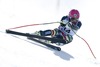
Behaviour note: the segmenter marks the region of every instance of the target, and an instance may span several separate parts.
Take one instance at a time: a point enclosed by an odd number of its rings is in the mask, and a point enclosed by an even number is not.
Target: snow
[[[97,8],[99,5],[99,1],[97,0],[69,0],[71,1],[65,0],[0,0],[0,67],[67,67],[83,67],[81,66],[88,67],[100,67],[100,57],[99,50],[100,52],[99,43],[99,37],[98,35],[100,34],[98,28],[99,30],[99,22],[97,21],[99,18],[98,16],[100,12],[99,8]],[[87,45],[83,40],[76,36],[74,36],[74,39],[72,43],[62,46],[61,47],[62,51],[56,51],[46,47],[41,44],[29,40],[28,41],[26,37],[12,35],[4,33],[5,31],[5,29],[11,28],[24,25],[33,24],[46,23],[58,21],[60,20],[62,16],[67,15],[71,8],[75,8],[79,10],[81,14],[80,20],[82,21],[82,27],[78,32],[77,34],[84,38],[89,44],[93,52],[96,57],[96,59],[94,58],[89,49]],[[56,24],[44,25],[40,25],[27,27],[16,29],[15,29],[16,31],[32,33],[38,30],[52,29],[56,28],[59,24],[54,23]]]

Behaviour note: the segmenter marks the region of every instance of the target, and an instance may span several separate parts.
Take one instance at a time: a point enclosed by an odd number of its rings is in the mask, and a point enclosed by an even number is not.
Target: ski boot
[[[32,34],[36,35],[41,36],[40,31],[37,31]]]
[[[42,36],[41,33],[42,35],[42,31],[37,31],[33,33],[35,35]],[[36,39],[39,40],[48,44],[52,43],[51,42],[51,41],[40,39]]]
[[[66,45],[63,43],[55,43],[56,45],[61,46]]]
[[[30,34],[35,35],[41,36],[40,32],[39,31],[37,31],[35,32]],[[31,39],[34,37],[27,37],[27,39]],[[41,39],[35,38],[34,39],[40,40]]]

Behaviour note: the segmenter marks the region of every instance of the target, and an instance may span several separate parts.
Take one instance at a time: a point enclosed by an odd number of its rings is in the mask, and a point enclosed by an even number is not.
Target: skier
[[[34,33],[35,35],[44,36],[51,36],[53,39],[53,37],[58,38],[60,38],[66,41],[66,43],[62,43],[53,41],[50,43],[55,43],[55,44],[60,46],[61,44],[61,46],[69,43],[72,42],[73,38],[73,35],[79,30],[82,25],[81,21],[79,21],[80,14],[78,10],[74,9],[72,9],[69,13],[68,17],[67,15],[62,17],[61,20],[59,27],[53,30],[47,30],[41,31],[43,30],[37,31]]]

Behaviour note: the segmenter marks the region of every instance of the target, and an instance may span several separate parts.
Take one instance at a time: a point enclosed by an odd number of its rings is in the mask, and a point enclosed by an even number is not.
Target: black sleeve
[[[77,24],[77,25],[79,28],[83,25],[82,24],[80,20]]]
[[[77,24],[74,25],[73,23],[71,26],[71,28],[75,30],[81,29],[79,28],[83,25],[82,24],[79,20],[77,23]]]
[[[66,19],[68,19],[68,16],[64,16],[61,18],[61,22],[62,21]]]
[[[64,16],[61,18],[61,22],[62,21],[66,19],[70,21],[69,17],[68,16]],[[66,26],[66,24],[60,23],[61,26]]]

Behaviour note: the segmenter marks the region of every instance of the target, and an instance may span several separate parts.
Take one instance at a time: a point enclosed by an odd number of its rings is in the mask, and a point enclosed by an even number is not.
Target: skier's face
[[[71,22],[77,22],[77,19],[75,18],[71,18]]]

